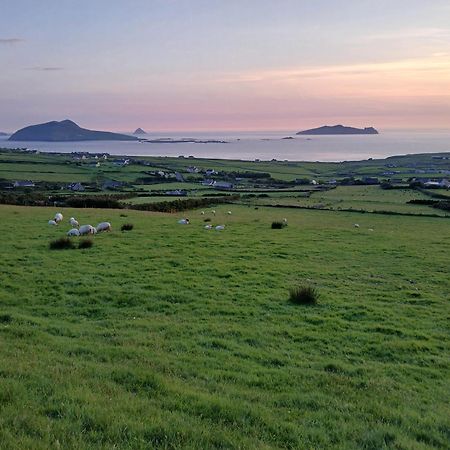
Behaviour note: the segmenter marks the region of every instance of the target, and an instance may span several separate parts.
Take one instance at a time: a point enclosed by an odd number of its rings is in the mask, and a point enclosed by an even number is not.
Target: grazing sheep
[[[78,222],[75,218],[71,217],[69,220],[70,225],[74,228],[78,228],[79,227],[79,223]]]
[[[233,213],[230,211],[228,211],[227,214],[230,215]]]
[[[111,224],[108,222],[101,222],[103,223],[99,223],[96,228],[97,232],[107,231],[111,231],[112,229]]]
[[[287,224],[288,221],[287,218],[283,218],[283,223]]]
[[[49,220],[48,222],[48,226],[49,225],[55,226],[59,224],[54,220]]]
[[[372,232],[375,230],[372,228],[367,229]]]
[[[79,230],[76,228],[74,228],[72,229],[67,232],[67,236],[79,236],[80,234]]]
[[[212,229],[212,225],[208,224],[207,225],[206,224],[204,228],[208,230]]]
[[[360,227],[359,224],[355,223],[354,226],[355,228],[359,228]]]
[[[56,213],[54,219],[54,221],[58,223],[62,221],[63,219],[63,215],[60,213]]]
[[[204,215],[206,213],[203,211],[201,211],[201,215]]]
[[[217,230],[224,230],[225,226],[226,225],[219,225],[214,228]]]
[[[79,228],[79,236],[91,234],[96,234],[97,231],[93,226],[89,225],[84,225]]]
[[[180,219],[178,222],[178,224],[184,224],[186,225],[190,223],[189,219],[187,218],[183,219]]]
[[[216,215],[216,211],[214,210],[211,211],[213,215]]]

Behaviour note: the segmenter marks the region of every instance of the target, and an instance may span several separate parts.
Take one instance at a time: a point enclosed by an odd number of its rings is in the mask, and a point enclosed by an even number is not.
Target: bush
[[[84,239],[80,241],[78,245],[78,248],[81,249],[91,248],[93,245],[94,244],[92,240],[90,239]]]
[[[131,231],[133,229],[134,225],[130,223],[126,223],[121,226],[121,231]]]
[[[277,221],[273,221],[271,227],[273,229],[281,229],[287,226],[287,224],[283,222]]]
[[[67,237],[63,237],[58,239],[51,241],[49,245],[50,249],[71,249],[75,248],[75,246],[71,239]]]
[[[310,305],[317,304],[319,298],[319,294],[316,288],[312,286],[308,285],[302,285],[304,286],[299,286],[291,288],[289,292],[290,292],[290,302],[297,304]]]

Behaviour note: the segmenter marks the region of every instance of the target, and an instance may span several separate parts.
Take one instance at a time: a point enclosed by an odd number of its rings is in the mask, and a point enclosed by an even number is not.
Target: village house
[[[67,186],[67,190],[68,189],[72,191],[76,191],[80,192],[85,190],[84,186],[79,182],[73,182]]]
[[[26,187],[35,187],[35,183],[33,181],[29,180],[18,180],[13,183],[13,187],[15,188]]]

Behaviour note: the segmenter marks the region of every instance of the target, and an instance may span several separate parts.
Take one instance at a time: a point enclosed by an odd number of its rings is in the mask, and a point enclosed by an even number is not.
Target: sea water
[[[4,138],[0,138],[0,147],[13,148],[24,148],[50,152],[77,152],[108,153],[114,155],[145,156],[192,156],[202,158],[256,160],[323,161],[344,161],[383,158],[395,155],[443,152],[450,152],[450,130],[432,131],[407,130],[385,131],[381,130],[379,135],[310,136],[296,136],[294,132],[283,131],[261,132],[188,132],[166,133],[156,132],[150,133],[144,137],[148,139],[170,138],[174,139],[185,138],[194,138],[198,140],[222,140],[228,143],[149,143],[134,141],[94,141],[72,142],[11,142]],[[282,139],[290,136],[294,139]]]

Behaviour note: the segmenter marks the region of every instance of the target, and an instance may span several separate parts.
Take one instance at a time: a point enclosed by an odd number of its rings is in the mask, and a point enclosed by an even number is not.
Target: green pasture
[[[125,210],[63,209],[64,222],[56,228],[46,225],[57,211],[50,208],[0,206],[0,234],[2,254],[0,269],[0,449],[150,449],[155,448],[178,449],[447,449],[450,437],[449,279],[450,229],[447,218],[390,216],[229,205],[206,209],[205,216],[196,211],[174,215]],[[114,231],[94,236],[92,249],[48,250],[49,241],[66,234],[69,216],[74,216],[83,224],[110,220]],[[316,286],[321,296],[316,307],[289,304],[289,287],[306,283]],[[224,231],[204,230],[205,217],[215,224],[225,224]],[[271,230],[271,221],[287,218],[287,228]],[[178,218],[188,215],[192,225],[178,225]],[[133,223],[133,231],[120,232],[123,223]]]
[[[411,200],[418,199],[425,200],[429,198],[425,193],[410,189],[382,189],[376,185],[374,186],[341,186],[325,191],[319,191],[313,192],[307,197],[293,193],[284,193],[280,191],[275,193],[270,193],[270,197],[254,198],[245,201],[260,205],[308,206],[306,207],[320,206],[331,209],[350,209],[361,210],[370,212],[375,211],[385,211],[402,213],[421,214],[434,214],[444,216],[449,216],[448,212],[425,205],[407,203]]]

